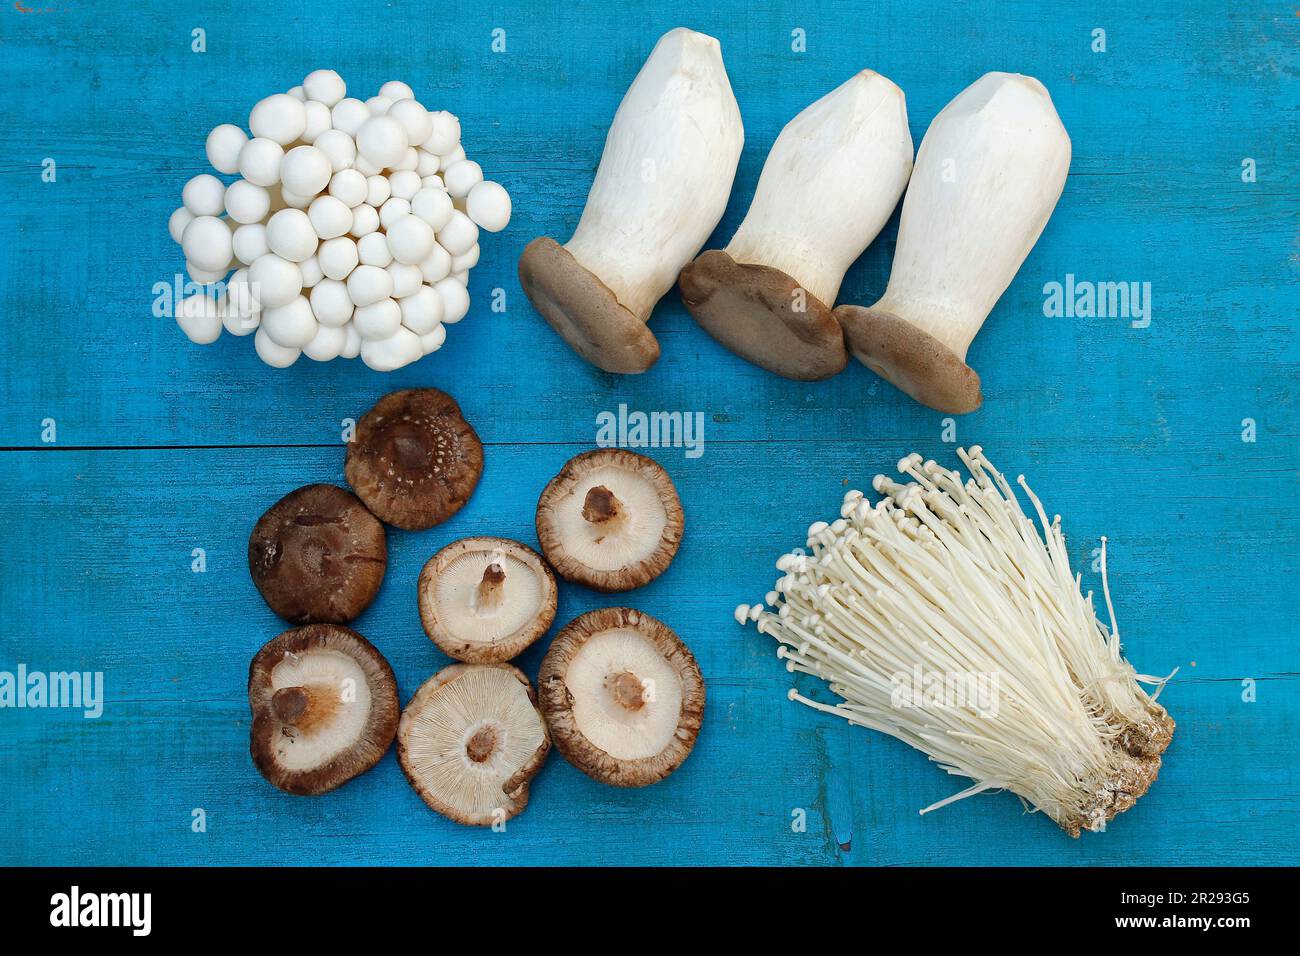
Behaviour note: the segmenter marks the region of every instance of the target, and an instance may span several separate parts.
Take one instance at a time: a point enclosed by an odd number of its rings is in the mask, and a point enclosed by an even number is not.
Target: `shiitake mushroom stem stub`
[[[618,499],[610,490],[602,485],[591,488],[587,493],[584,503],[582,513],[585,520],[594,524],[600,524],[612,521],[622,513],[622,509]]]
[[[483,574],[475,593],[475,609],[481,613],[491,613],[499,610],[503,606],[506,587],[506,572],[500,563],[495,562],[488,565]]]

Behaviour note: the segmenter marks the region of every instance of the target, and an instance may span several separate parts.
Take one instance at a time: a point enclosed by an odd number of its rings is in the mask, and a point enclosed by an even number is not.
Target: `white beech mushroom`
[[[904,202],[892,271],[884,297],[868,308],[848,304],[835,309],[852,355],[918,401],[943,412],[963,414],[980,407],[980,376],[964,362],[968,347],[1041,234],[1065,185],[1072,146],[1044,85],[1030,76],[989,72],[963,91],[938,114],[923,138]]]
[[[453,664],[424,682],[402,713],[397,735],[397,758],[410,784],[431,809],[459,823],[477,826],[496,826],[522,811],[527,804],[529,783],[541,767],[550,748],[550,735],[536,704],[536,695],[524,674],[510,664]]]
[[[282,633],[262,647],[250,664],[248,690],[251,713],[250,752],[256,767],[272,785],[294,795],[318,795],[334,789],[373,767],[391,744],[397,731],[400,709],[396,683],[391,667],[379,651],[358,633],[336,624],[311,624]]]
[[[539,498],[536,516],[536,531],[543,552],[558,575],[601,592],[619,592],[639,587],[663,573],[678,550],[684,529],[684,513],[672,480],[659,464],[648,458],[622,449],[602,449],[574,456],[548,484]]]
[[[600,782],[621,787],[642,787],[663,779],[679,767],[692,750],[702,723],[706,692],[700,669],[689,649],[671,629],[657,619],[629,608],[608,608],[589,612],[572,621],[556,636],[543,661],[538,680],[542,709],[556,747],[575,767]]]
[[[550,628],[557,610],[557,587],[553,574],[540,555],[518,541],[495,537],[473,537],[452,542],[429,559],[419,576],[418,601],[423,628],[436,645],[451,657],[471,663],[503,662],[515,658]]]
[[[710,250],[685,267],[679,279],[684,303],[698,323],[725,347],[755,364],[793,380],[821,380],[842,371],[848,360],[843,331],[831,312],[846,270],[876,237],[898,203],[912,170],[913,146],[908,127],[904,94],[894,83],[871,70],[863,70],[806,108],[785,126],[768,155],[749,211],[725,250]]]
[[[1110,623],[1102,624],[1070,565],[1059,514],[1051,521],[1022,475],[1018,479],[1040,524],[1023,511],[1011,485],[976,446],[957,452],[972,476],[969,480],[914,453],[898,462],[905,484],[877,475],[872,486],[882,497],[874,506],[859,490],[847,492],[837,521],[810,526],[806,551],[783,555],[776,564],[782,576],[763,604],[737,606],[735,618],[776,639],[789,671],[821,677],[840,702],[822,703],[791,688],[788,698],[896,738],[925,753],[949,773],[974,781],[969,787],[928,807],[922,813],[984,791],[1009,789],[1077,838],[1081,830],[1103,831],[1108,820],[1131,807],[1155,780],[1175,724],[1156,699],[1167,680],[1139,675],[1122,655],[1106,572],[1106,538],[1101,539],[1101,583]],[[983,680],[988,697],[928,698],[911,693],[915,675],[967,688]],[[1138,682],[1159,686],[1150,696]]]
[[[696,255],[725,212],[743,143],[743,125],[716,38],[679,27],[662,36],[625,95],[615,115],[583,214],[571,239],[563,247],[545,236],[531,241],[519,260],[520,282],[535,308],[581,357],[607,372],[640,373],[659,358],[659,343],[646,325],[655,304],[674,284],[683,265]]]

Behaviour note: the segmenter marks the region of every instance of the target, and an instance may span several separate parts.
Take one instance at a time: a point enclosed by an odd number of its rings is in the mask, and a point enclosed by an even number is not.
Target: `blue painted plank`
[[[1297,618],[1300,341],[1296,338],[1297,17],[1263,3],[1160,2],[1125,12],[1108,4],[820,2],[759,11],[744,3],[556,4],[347,5],[323,2],[281,4],[282,17],[185,3],[0,12],[0,78],[6,90],[0,200],[12,233],[0,249],[5,336],[0,388],[0,667],[103,670],[108,701],[98,721],[67,712],[0,710],[0,863],[311,863],[1272,864],[1297,861]],[[404,697],[445,661],[420,631],[412,590],[422,561],[454,536],[498,532],[531,541],[535,496],[568,456],[593,444],[599,415],[620,407],[704,414],[704,455],[653,449],[680,485],[690,522],[681,554],[661,580],[623,599],[671,623],[701,658],[711,702],[696,754],[662,786],[630,793],[595,785],[554,755],[535,784],[530,808],[501,835],[463,830],[425,810],[388,756],[375,771],[322,800],[289,799],[263,784],[247,757],[246,661],[280,627],[248,581],[243,552],[251,522],[282,493],[311,480],[341,481],[340,425],[392,387],[435,384],[454,393],[487,442],[487,473],[473,501],[452,523],[424,534],[394,533],[385,590],[357,624],[392,660]],[[793,113],[861,67],[875,68],[904,87],[914,140],[955,93],[990,68],[1033,73],[1047,84],[1075,144],[1071,177],[1051,223],[969,354],[985,381],[986,405],[946,433],[944,417],[908,401],[859,366],[816,386],[784,381],[741,363],[697,330],[671,292],[652,319],[664,358],[644,377],[607,376],[580,363],[530,311],[513,271],[520,248],[539,233],[565,239],[578,218],[613,108],[657,35],[680,23],[718,35],[746,124],[746,145],[730,206],[712,244],[723,244],[744,215],[768,146]],[[1181,671],[1164,696],[1180,728],[1158,784],[1105,834],[1071,841],[1008,794],[975,798],[922,818],[916,811],[962,786],[897,742],[839,724],[784,700],[789,680],[767,639],[733,624],[729,610],[772,586],[772,561],[856,487],[912,449],[952,463],[952,441],[983,443],[997,464],[1026,473],[1049,508],[1063,513],[1072,556],[1085,573],[1098,535],[1110,536],[1116,607],[1131,659],[1144,672]],[[185,179],[201,170],[204,132],[326,64],[362,91],[401,77],[427,102],[459,113],[474,157],[515,196],[515,222],[487,244],[470,286],[478,304],[440,353],[393,377],[350,363],[266,370],[243,339],[200,350],[150,313],[151,287],[181,266],[164,224]],[[1065,278],[1152,283],[1153,321],[1045,318],[1043,286]],[[843,299],[870,302],[885,286],[896,227],[893,222],[845,278]],[[559,620],[609,602],[579,588],[563,589]],[[507,291],[504,315],[483,307],[493,288]],[[208,53],[189,52],[193,28],[207,30]],[[39,181],[44,158],[58,161],[58,182]],[[206,549],[208,572],[190,573],[194,547]],[[207,833],[190,832],[195,807],[208,811]],[[491,53],[492,29],[506,30],[507,53]],[[1107,53],[1088,49],[1096,27],[1107,30]],[[57,443],[40,441],[44,418],[57,421]],[[807,53],[790,50],[793,29],[807,31]],[[521,660],[535,676],[541,645]],[[1248,156],[1259,181],[1241,181]]]

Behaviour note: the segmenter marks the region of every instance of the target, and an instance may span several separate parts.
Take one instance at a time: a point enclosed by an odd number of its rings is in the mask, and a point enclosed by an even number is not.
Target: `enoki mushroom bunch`
[[[846,494],[838,521],[810,526],[806,552],[785,553],[776,564],[783,575],[761,605],[737,607],[736,618],[775,638],[789,671],[821,677],[841,702],[823,703],[791,689],[788,698],[890,735],[926,753],[950,774],[971,778],[973,785],[921,811],[926,812],[984,791],[1006,789],[1018,794],[1027,807],[1043,811],[1074,837],[1083,829],[1102,831],[1109,819],[1132,806],[1155,779],[1175,724],[1156,699],[1166,680],[1141,675],[1123,658],[1107,582],[1105,537],[1101,539],[1101,577],[1110,625],[1101,623],[1070,566],[1059,515],[1050,520],[1022,476],[1017,481],[1032,504],[1038,523],[1023,511],[1010,484],[976,446],[958,453],[972,476],[968,479],[914,453],[898,462],[905,484],[878,474],[872,484],[881,499],[873,505],[859,490]],[[954,687],[971,686],[980,680],[979,706],[951,699]],[[1151,696],[1139,684],[1156,685]]]

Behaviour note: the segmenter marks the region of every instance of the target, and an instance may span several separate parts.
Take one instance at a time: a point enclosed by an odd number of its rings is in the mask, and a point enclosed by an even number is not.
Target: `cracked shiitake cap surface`
[[[286,631],[264,645],[251,662],[249,673],[249,702],[252,715],[250,750],[254,763],[265,778],[276,787],[294,795],[318,795],[334,789],[373,767],[391,744],[398,727],[400,709],[395,678],[387,660],[364,637],[348,628],[331,624],[313,624]]]
[[[546,558],[562,577],[605,593],[634,589],[654,579],[666,569],[679,548],[684,528],[684,514],[675,486],[665,470],[651,459],[622,449],[604,449],[581,454],[570,460],[541,493],[536,516],[537,536]]]
[[[257,522],[249,538],[248,557],[251,577],[269,607],[291,623],[345,623],[354,619],[371,603],[380,588],[386,569],[386,538],[382,524],[350,492],[330,484],[313,484],[294,490],[271,507]]]
[[[543,661],[538,679],[541,705],[555,745],[571,764],[598,781],[620,787],[642,787],[659,781],[679,767],[692,750],[701,726],[705,704],[705,687],[698,664],[686,645],[661,621],[628,607],[590,611],[571,622],[556,636]]]
[[[483,449],[475,430],[463,417],[455,400],[435,388],[401,390],[385,396],[357,422],[354,440],[348,444],[344,476],[366,506],[381,520],[405,530],[423,530],[447,520],[467,502],[478,482],[483,468]]]
[[[434,555],[426,564],[419,577],[418,598],[421,620],[427,634],[448,656],[471,663],[504,662],[517,656],[550,628],[556,612],[557,586],[550,568],[536,552],[516,540],[496,537],[472,537],[455,541]]]
[[[525,675],[510,664],[454,664],[437,673],[421,686],[402,713],[397,736],[397,758],[409,782],[429,807],[454,821],[468,825],[489,826],[517,815],[527,805],[529,782],[542,766],[550,746],[550,736],[536,704],[535,694]]]

